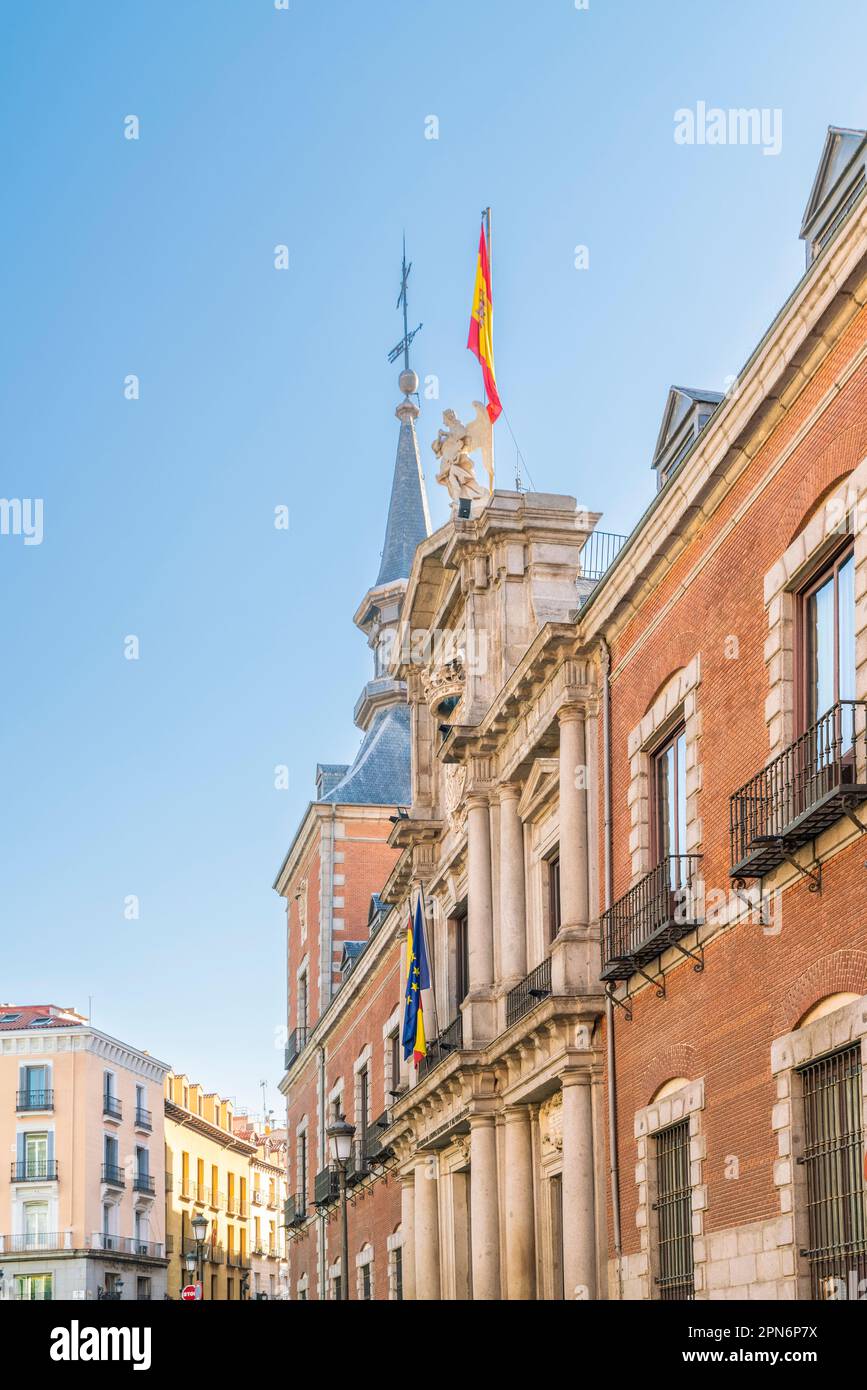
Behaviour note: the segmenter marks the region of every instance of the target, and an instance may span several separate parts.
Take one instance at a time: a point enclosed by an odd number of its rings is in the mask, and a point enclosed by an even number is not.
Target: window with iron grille
[[[805,1144],[799,1162],[805,1167],[806,1177],[809,1248],[804,1252],[809,1262],[812,1298],[819,1300],[840,1297],[840,1280],[848,1298],[850,1282],[867,1278],[867,1223],[865,1213],[864,1149],[861,1048],[859,1044],[812,1063],[799,1071],[803,1088]]]
[[[689,1121],[685,1120],[656,1134],[657,1199],[655,1203],[658,1265],[657,1282],[660,1297],[664,1302],[694,1299],[694,1272],[689,1150]]]
[[[362,1279],[362,1299],[365,1301],[371,1301],[371,1269],[369,1264],[366,1264],[361,1267]]]

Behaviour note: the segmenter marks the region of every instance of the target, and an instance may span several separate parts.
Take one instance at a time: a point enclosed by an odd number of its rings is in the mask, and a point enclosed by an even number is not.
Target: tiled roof
[[[49,1028],[67,1028],[73,1026],[83,1026],[84,1020],[70,1011],[64,1011],[53,1005],[38,1005],[16,1006],[0,1006],[0,1030],[15,1031],[34,1027],[38,1029]]]
[[[426,495],[416,436],[411,418],[406,417],[401,422],[385,538],[376,587],[400,579],[408,579],[417,546],[430,532]]]
[[[411,798],[410,749],[410,710],[408,704],[397,704],[382,710],[374,719],[363,740],[355,760],[344,777],[333,790],[320,800],[326,804],[356,804],[394,806],[409,805]]]

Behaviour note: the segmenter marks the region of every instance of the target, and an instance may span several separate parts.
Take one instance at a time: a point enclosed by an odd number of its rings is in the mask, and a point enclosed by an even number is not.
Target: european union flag
[[[414,924],[411,917],[407,925],[407,963],[404,1018],[402,1036],[404,1060],[414,1059],[416,1066],[426,1054],[422,999],[422,991],[430,988],[430,976],[425,943],[424,923],[420,895],[417,901]]]

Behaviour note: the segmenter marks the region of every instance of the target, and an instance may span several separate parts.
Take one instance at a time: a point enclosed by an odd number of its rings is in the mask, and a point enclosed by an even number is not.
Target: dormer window
[[[718,392],[691,388],[671,387],[653,457],[653,466],[657,473],[657,484],[659,490],[663,487],[690,451],[724,396]]]
[[[829,127],[822,155],[803,219],[800,234],[806,245],[806,261],[808,268],[831,241],[863,192],[867,183],[867,131],[834,127]]]

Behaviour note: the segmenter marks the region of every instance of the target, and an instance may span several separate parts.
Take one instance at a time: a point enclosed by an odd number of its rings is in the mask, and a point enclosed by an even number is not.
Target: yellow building
[[[250,1298],[250,1201],[251,1161],[257,1156],[257,1148],[233,1132],[233,1104],[189,1081],[186,1075],[168,1074],[165,1083],[166,1213],[169,1297],[177,1300],[184,1285],[196,1281],[184,1268],[183,1255],[198,1251],[192,1221],[201,1215],[209,1222],[201,1252],[204,1300],[237,1300]]]

